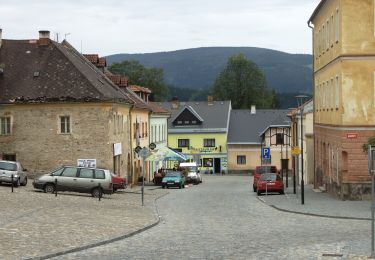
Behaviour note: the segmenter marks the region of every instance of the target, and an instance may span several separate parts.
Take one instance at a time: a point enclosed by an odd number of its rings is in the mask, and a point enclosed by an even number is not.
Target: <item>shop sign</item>
[[[359,136],[358,135],[357,133],[347,133],[347,139],[355,139]]]
[[[96,159],[78,159],[77,162],[77,166],[80,167],[85,167],[96,168]]]
[[[122,147],[121,143],[114,143],[114,156],[121,155],[122,153]]]
[[[215,147],[205,147],[201,148],[191,147],[189,148],[194,152],[201,152],[208,153],[216,151],[218,149]]]

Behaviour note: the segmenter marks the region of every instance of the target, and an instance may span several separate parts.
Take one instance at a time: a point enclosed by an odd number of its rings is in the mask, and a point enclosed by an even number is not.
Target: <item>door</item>
[[[92,169],[85,168],[81,168],[79,174],[79,178],[77,178],[77,183],[76,185],[77,191],[86,192],[90,192],[92,188],[96,186],[94,179],[94,170]]]
[[[214,158],[214,172],[216,173],[220,173],[221,171],[221,159],[219,158]]]
[[[77,168],[73,167],[69,167],[65,168],[61,175],[57,178],[58,183],[57,184],[57,189],[59,190],[72,191],[76,190],[78,185],[77,180],[78,180],[77,173]]]

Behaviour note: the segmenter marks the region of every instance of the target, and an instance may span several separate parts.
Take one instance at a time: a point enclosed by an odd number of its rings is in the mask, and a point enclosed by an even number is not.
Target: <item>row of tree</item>
[[[189,93],[190,99],[201,100],[209,94],[213,95],[215,100],[231,100],[233,109],[247,109],[254,105],[260,108],[275,108],[279,107],[277,96],[275,92],[267,88],[266,79],[264,74],[255,63],[249,60],[242,53],[229,58],[226,66],[216,79],[212,87],[208,90],[201,90],[193,94]],[[122,61],[124,62],[112,64],[108,69],[115,74],[119,74],[129,77],[129,85],[138,85],[150,88],[153,93],[153,97],[155,101],[165,101],[176,95],[177,89],[169,86],[165,83],[163,69],[159,68],[146,68],[137,61]],[[185,99],[186,97],[176,96],[180,99]]]

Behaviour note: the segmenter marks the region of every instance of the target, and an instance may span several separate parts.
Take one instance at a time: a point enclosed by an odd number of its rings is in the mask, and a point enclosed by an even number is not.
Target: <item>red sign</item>
[[[357,133],[347,133],[347,139],[355,139],[359,136],[358,135]]]

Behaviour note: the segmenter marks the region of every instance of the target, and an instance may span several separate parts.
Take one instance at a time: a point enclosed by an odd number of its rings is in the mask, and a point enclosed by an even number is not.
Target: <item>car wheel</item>
[[[16,187],[16,188],[20,186],[21,185],[19,177],[15,183],[14,182],[14,187]]]
[[[256,192],[257,192],[257,190],[255,186],[253,186],[253,191]]]
[[[261,195],[261,191],[258,190],[257,193],[258,197],[259,196]]]
[[[55,186],[53,184],[47,183],[44,187],[44,192],[47,193],[54,193],[55,191]]]
[[[179,187],[179,189],[182,189],[182,184],[180,182]]]
[[[169,186],[165,186],[167,187],[168,190],[169,188]]]
[[[282,194],[286,194],[284,192],[284,190],[282,190],[278,193]]]
[[[184,185],[183,183],[182,188],[185,188],[185,184]]]
[[[102,193],[102,189],[97,187],[95,188],[91,191],[92,197],[97,198],[101,197],[103,192]]]
[[[25,177],[24,180],[24,182],[20,185],[25,186],[26,186],[28,181],[27,177]]]
[[[165,186],[162,185],[162,189],[165,189]]]

